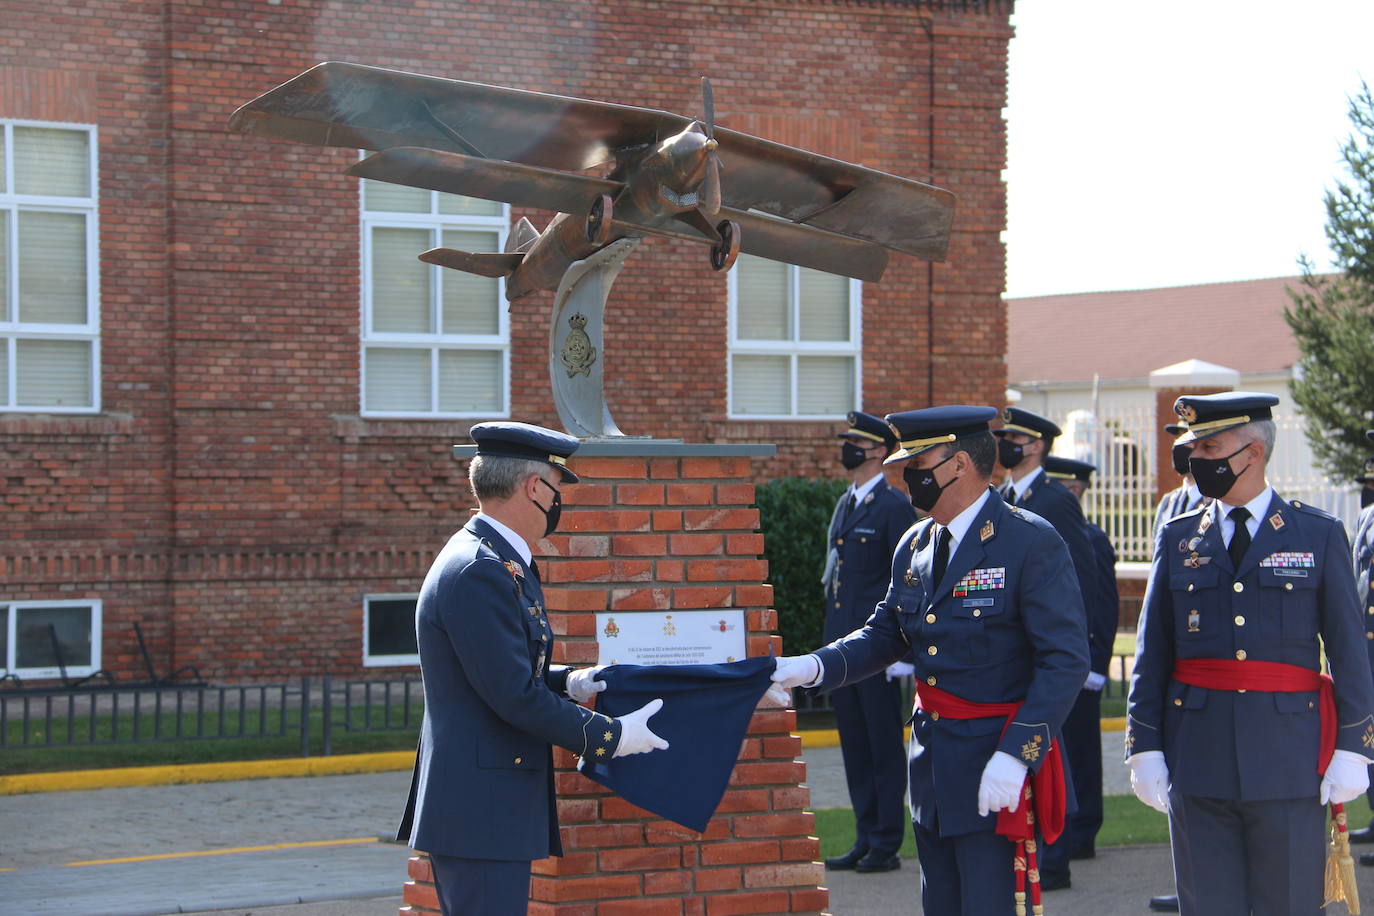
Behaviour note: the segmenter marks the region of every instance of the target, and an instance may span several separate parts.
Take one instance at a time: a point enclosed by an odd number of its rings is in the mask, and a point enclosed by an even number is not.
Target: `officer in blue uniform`
[[[1162,496],[1157,506],[1151,534],[1156,537],[1163,524],[1172,518],[1195,509],[1203,503],[1204,498],[1192,478],[1188,463],[1192,448],[1192,441],[1186,439],[1187,423],[1166,424],[1165,431],[1176,438],[1171,450],[1172,467],[1182,478],[1180,485]]]
[[[1362,484],[1361,503],[1362,507],[1358,520],[1352,547],[1357,592],[1364,608],[1365,635],[1371,666],[1374,669],[1374,581],[1371,577],[1371,565],[1374,561],[1374,500],[1367,498],[1367,494],[1374,494],[1374,456],[1365,461],[1365,475],[1355,480]],[[1374,819],[1368,827],[1348,831],[1351,843],[1360,844],[1374,843]],[[1374,853],[1361,853],[1360,860],[1361,865],[1374,866]],[[1366,794],[1370,804],[1374,807],[1374,787]],[[1365,435],[1374,443],[1374,430],[1368,430]]]
[[[926,913],[995,916],[1014,912],[1013,842],[996,832],[998,811],[1020,805],[1027,776],[1042,766],[1088,671],[1087,638],[1080,595],[1062,539],[1048,523],[1032,513],[1007,505],[989,485],[997,448],[987,426],[998,413],[991,407],[947,406],[888,415],[901,446],[887,461],[911,460],[903,471],[914,507],[931,515],[906,532],[893,557],[889,590],[863,628],[810,655],[780,658],[773,679],[785,687],[811,685],[831,690],[882,673],[888,665],[912,652],[922,705],[913,715],[909,770],[911,804],[921,868],[923,906]],[[1010,704],[1014,713],[940,715],[937,706],[975,709],[985,704]]]
[[[1116,581],[1116,554],[1106,533],[1094,523],[1088,521],[1087,528],[1097,565],[1096,573],[1097,591],[1087,603],[1090,672],[1062,728],[1077,802],[1077,811],[1071,818],[1068,839],[1069,858],[1080,859],[1095,857],[1095,838],[1103,823],[1101,723],[1101,697],[1107,678],[1119,617],[1119,599]],[[1050,455],[1045,461],[1045,472],[1081,501],[1083,492],[1091,485],[1091,477],[1096,468],[1092,463]]]
[[[1055,440],[1062,432],[1059,426],[1047,418],[1020,408],[1008,406],[1001,411],[1002,426],[992,432],[998,441],[998,462],[1008,473],[1000,492],[1007,501],[1042,517],[1056,529],[1067,545],[1083,598],[1083,607],[1090,610],[1098,593],[1097,573],[1098,563],[1088,535],[1087,524],[1078,501],[1061,483],[1046,474],[1044,466]],[[1061,839],[1044,850],[1040,869],[1042,890],[1070,888],[1071,837],[1067,831]]]
[[[884,479],[883,462],[897,447],[896,437],[882,418],[857,411],[848,414],[848,428],[842,433],[841,462],[851,477],[851,486],[839,497],[827,531],[829,548],[823,579],[827,599],[823,638],[829,642],[860,628],[887,591],[893,554],[904,533],[916,522],[916,514],[907,496]],[[900,868],[899,850],[906,831],[904,804],[906,761],[902,733],[901,663],[896,663],[884,678],[873,677],[833,691],[830,698],[835,712],[847,784],[855,818],[855,844],[847,854],[826,859],[826,868],[871,873]]]
[[[1189,423],[1190,469],[1203,494],[1216,502],[1167,522],[1158,538],[1138,632],[1137,656],[1129,699],[1126,750],[1134,791],[1143,802],[1169,814],[1175,873],[1182,914],[1316,915],[1322,908],[1326,804],[1348,801],[1368,788],[1367,764],[1374,749],[1374,685],[1365,648],[1363,614],[1348,567],[1349,546],[1341,522],[1321,510],[1279,497],[1265,479],[1265,467],[1274,446],[1273,395],[1230,392],[1178,398],[1174,410]],[[1323,717],[1335,732],[1334,752],[1323,766],[1321,737]],[[1319,676],[1323,646],[1335,689],[1327,694]]]
[[[468,477],[481,511],[448,541],[427,574],[418,597],[416,625],[425,696],[425,709],[413,781],[397,838],[429,854],[445,915],[502,916],[526,913],[531,860],[562,853],[555,802],[551,743],[597,759],[646,752],[668,746],[649,729],[648,720],[663,703],[658,699],[616,720],[579,706],[604,688],[595,668],[575,670],[550,664],[553,640],[530,544],[555,531],[561,510],[561,486],[579,480],[565,464],[579,441],[565,434],[522,423],[478,423],[470,432],[478,447]]]

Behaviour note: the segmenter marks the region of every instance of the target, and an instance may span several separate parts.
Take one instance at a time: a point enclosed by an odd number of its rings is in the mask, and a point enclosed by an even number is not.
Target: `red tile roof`
[[[1298,348],[1281,313],[1290,300],[1285,289],[1301,285],[1299,276],[1153,289],[1057,295],[1008,299],[1008,384],[1081,380],[1147,377],[1151,371],[1194,357],[1247,374],[1286,370],[1298,360]]]

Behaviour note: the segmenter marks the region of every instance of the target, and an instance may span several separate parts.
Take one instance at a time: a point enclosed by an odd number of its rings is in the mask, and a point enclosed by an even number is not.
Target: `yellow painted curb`
[[[136,767],[25,774],[0,777],[0,796],[45,792],[78,791],[120,787],[203,783],[268,778],[351,774],[411,769],[416,757],[412,750],[364,754],[161,766]]]
[[[804,748],[835,747],[839,745],[838,731],[834,729],[818,729],[798,731]],[[1101,720],[1101,729],[1105,732],[1120,732],[1125,730],[1125,717],[1108,717]],[[904,740],[909,737],[909,728],[904,730]]]

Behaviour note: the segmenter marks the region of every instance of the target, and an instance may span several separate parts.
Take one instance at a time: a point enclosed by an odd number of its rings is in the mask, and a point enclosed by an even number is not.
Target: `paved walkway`
[[[0,799],[0,914],[35,916],[126,916],[214,912],[231,916],[395,916],[409,850],[377,839],[391,834],[408,786],[408,771],[349,776],[332,776],[25,795]],[[1073,863],[1074,888],[1045,896],[1049,916],[1139,916],[1149,896],[1172,888],[1166,847],[1104,848],[1095,860]],[[900,871],[882,875],[828,874],[833,913],[840,915],[919,913],[919,867],[909,859]],[[838,749],[822,748],[805,752],[815,808],[847,806]],[[1374,913],[1374,872],[1366,871],[1364,904]],[[1104,736],[1111,760],[1116,758],[1120,734]],[[1126,768],[1108,765],[1109,780],[1119,780]],[[1120,781],[1109,783],[1109,792],[1130,791]],[[1325,912],[1339,915],[1345,909],[1334,905]]]

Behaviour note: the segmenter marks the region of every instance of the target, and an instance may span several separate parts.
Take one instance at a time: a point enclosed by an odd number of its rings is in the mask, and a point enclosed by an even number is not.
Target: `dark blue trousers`
[[[524,916],[528,909],[531,863],[527,860],[482,860],[430,854],[436,886],[444,916]]]
[[[936,916],[1009,916],[1014,912],[1015,881],[1013,869],[1014,843],[990,830],[952,837],[942,837],[935,831],[914,823],[916,841],[921,870],[922,912]]]
[[[1081,690],[1064,724],[1061,735],[1064,751],[1064,760],[1078,809],[1069,815],[1064,832],[1056,842],[1042,851],[1040,872],[1043,876],[1068,876],[1070,869],[1070,855],[1080,848],[1093,849],[1096,835],[1103,822],[1101,740],[1100,710],[1101,693],[1094,691]]]
[[[1171,840],[1181,916],[1314,916],[1323,912],[1327,811],[1314,796],[1302,799],[1246,802],[1184,795],[1172,790],[1169,795]]]
[[[879,674],[830,693],[836,718],[847,784],[856,822],[856,847],[890,855],[900,849],[909,815],[903,800],[907,784],[907,757],[902,735],[901,681],[887,681],[884,675]]]

